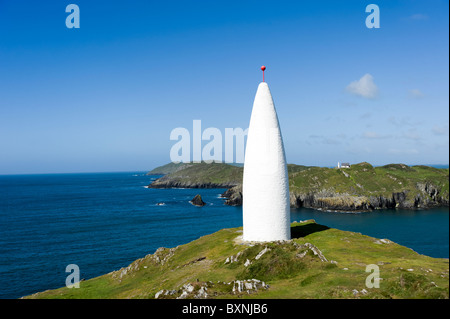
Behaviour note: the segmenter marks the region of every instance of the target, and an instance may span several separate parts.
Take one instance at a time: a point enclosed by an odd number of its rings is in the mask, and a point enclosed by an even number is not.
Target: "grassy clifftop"
[[[149,187],[156,188],[176,187],[193,188],[216,188],[214,187],[225,188],[231,187],[242,183],[242,177],[243,169],[244,168],[222,163],[212,163],[208,164],[203,162],[201,163],[181,164],[186,165],[184,168],[176,170],[154,181]]]
[[[319,167],[302,167],[298,169],[294,166],[290,175],[290,185],[294,191],[307,192],[316,192],[328,188],[333,188],[336,192],[343,193],[347,193],[364,196],[377,195],[389,195],[396,192],[401,192],[407,189],[413,191],[414,195],[418,194],[421,188],[416,186],[419,184],[431,183],[439,187],[442,194],[448,197],[449,187],[449,169],[441,169],[425,166],[409,166],[402,164],[391,164],[379,167],[374,167],[368,163],[365,162],[353,165],[349,168],[334,169]]]
[[[449,205],[449,170],[423,166],[409,166],[402,164],[391,164],[379,167],[373,167],[370,163],[363,162],[347,168],[336,169],[323,167],[304,166],[292,164],[288,165],[291,205],[295,207],[306,207],[335,210],[369,210],[381,208],[423,208]],[[243,168],[224,164],[212,164],[200,163],[198,164],[182,164],[189,166],[176,170],[153,182],[150,186],[155,188],[176,187],[189,187],[200,188],[223,187],[229,188],[235,186],[227,192],[227,196],[231,198],[230,204],[239,205],[242,201],[243,192],[241,187],[242,181]]]
[[[298,168],[293,167],[289,175],[291,196],[296,201],[298,206],[306,204],[311,207],[338,208],[342,206],[346,209],[360,209],[393,208],[397,207],[406,208],[424,208],[434,206],[449,206],[449,170],[423,166],[409,166],[402,164],[391,164],[379,167],[374,167],[368,163],[364,162],[342,169],[334,169],[318,167]]]
[[[177,171],[188,167],[193,165],[195,164],[187,163],[172,163],[172,162],[165,165],[157,167],[147,173],[146,175],[164,175],[176,172]]]
[[[212,234],[200,238],[190,243],[173,248],[160,248],[154,253],[136,261],[126,267],[102,276],[81,282],[79,288],[62,288],[43,292],[32,295],[26,298],[208,298],[449,298],[449,268],[448,259],[433,258],[418,254],[410,249],[387,240],[374,238],[357,233],[329,228],[311,221],[291,224],[292,240],[280,242],[244,244],[241,239],[242,228],[224,229]],[[370,288],[366,286],[366,279],[371,273],[366,271],[367,265],[379,268],[379,288]]]

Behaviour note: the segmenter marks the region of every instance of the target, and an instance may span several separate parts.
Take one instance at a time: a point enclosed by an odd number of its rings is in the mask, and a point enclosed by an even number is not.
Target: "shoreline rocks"
[[[225,191],[221,196],[221,197],[226,199],[224,204],[231,206],[241,206],[242,204],[243,199],[242,192],[242,185],[238,185],[230,188]]]
[[[325,190],[315,193],[290,193],[290,206],[296,208],[310,208],[324,211],[345,212],[366,212],[381,209],[424,209],[436,207],[449,206],[449,201],[442,197],[438,188],[434,187],[430,184],[425,184],[417,187],[421,192],[412,198],[408,195],[408,191],[399,192],[395,192],[386,197],[382,195],[374,196],[361,196],[346,194],[341,194]],[[226,190],[222,195],[225,200],[225,205],[238,206],[242,205],[242,200],[243,196],[242,189],[242,185],[237,185]]]
[[[153,181],[149,186],[148,184],[148,188],[207,188],[205,189],[212,188],[230,188],[234,186],[239,185],[239,183],[235,182],[216,183],[210,182],[201,182],[185,181],[178,179],[173,178],[167,175]]]

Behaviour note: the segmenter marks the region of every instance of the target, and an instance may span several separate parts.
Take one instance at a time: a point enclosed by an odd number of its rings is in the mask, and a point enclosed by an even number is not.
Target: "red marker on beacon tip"
[[[261,69],[263,73],[263,83],[264,81],[264,72],[266,68],[264,65],[261,67]]]

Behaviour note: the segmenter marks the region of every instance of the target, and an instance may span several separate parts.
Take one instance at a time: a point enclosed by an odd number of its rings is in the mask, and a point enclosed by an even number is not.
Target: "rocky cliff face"
[[[291,202],[291,206],[298,208],[302,207],[318,209],[324,210],[341,211],[365,211],[370,210],[370,203],[367,197],[361,196],[354,196],[346,194],[341,194],[333,193],[328,191],[324,191],[316,194],[311,193],[305,194],[290,194]]]
[[[191,181],[186,179],[173,178],[169,175],[163,177],[156,180],[147,187],[152,188],[230,188],[239,184],[235,182],[223,182],[219,183],[211,182],[205,182],[201,181],[199,182],[195,181]]]
[[[448,193],[446,197],[442,192],[440,187],[436,186],[428,182],[423,183],[417,183],[417,187],[421,192],[423,196],[416,196],[415,201],[418,205],[426,205],[428,206],[436,204],[442,206],[449,206],[449,200]]]
[[[442,206],[449,206],[449,200],[440,195],[440,189],[430,183],[418,184],[419,193],[413,197],[409,196],[409,191],[391,193],[391,196],[359,196],[347,194],[341,194],[328,190],[323,190],[316,193],[290,193],[290,201],[291,207],[299,208],[303,207],[316,209],[336,211],[369,211],[379,209],[385,209],[400,208],[409,209],[428,208]],[[237,206],[242,205],[242,186],[238,185],[229,189],[222,194],[222,197],[227,198],[225,204],[233,206]]]
[[[242,196],[242,185],[238,185],[229,189],[222,194],[222,198],[226,198],[225,203],[226,205],[235,206],[241,206],[242,204],[243,197]]]

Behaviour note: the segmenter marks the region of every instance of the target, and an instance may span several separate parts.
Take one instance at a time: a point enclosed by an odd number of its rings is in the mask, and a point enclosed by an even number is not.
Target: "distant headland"
[[[334,211],[370,211],[378,209],[400,208],[407,209],[424,209],[434,207],[449,206],[449,169],[420,165],[410,166],[403,164],[391,164],[375,167],[365,161],[348,167],[333,168],[288,164],[290,199],[291,206],[297,208],[302,207]],[[228,188],[222,195],[225,199],[225,204],[235,206],[242,205],[243,194],[242,187],[243,166],[220,163],[203,163],[171,163],[158,167],[147,173],[147,175],[165,175],[150,183],[149,188]]]

